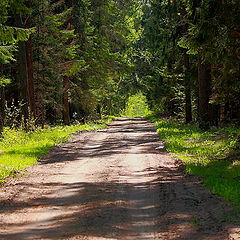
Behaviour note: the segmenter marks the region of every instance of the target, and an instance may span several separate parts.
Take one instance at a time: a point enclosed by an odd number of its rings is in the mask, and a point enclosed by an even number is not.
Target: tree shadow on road
[[[225,215],[229,210],[220,199],[207,192],[199,183],[197,178],[189,176],[184,176],[177,169],[173,170],[166,168],[150,168],[141,173],[146,178],[157,177],[153,180],[140,183],[99,182],[97,183],[81,182],[71,184],[55,183],[45,184],[45,187],[57,188],[59,191],[65,193],[61,196],[55,197],[48,196],[35,199],[31,199],[27,202],[12,202],[4,211],[9,214],[15,211],[38,208],[42,210],[51,212],[48,216],[30,225],[20,224],[10,225],[12,229],[16,229],[15,233],[7,232],[0,234],[0,239],[70,239],[76,237],[79,239],[86,237],[92,238],[127,239],[164,239],[179,240],[187,239],[191,240],[214,239],[227,239],[227,233],[223,230],[226,226],[225,219]],[[0,228],[8,227],[0,223]],[[34,187],[44,187],[35,185]],[[20,229],[24,226],[24,230]]]
[[[28,199],[28,201],[15,200],[10,202],[0,202],[0,206],[4,206],[0,212],[9,215],[20,212],[38,212],[42,217],[31,224],[25,223],[18,223],[12,224],[0,223],[0,228],[5,230],[0,232],[0,239],[12,240],[31,239],[89,239],[129,239],[136,239],[145,240],[149,239],[178,240],[201,240],[205,239],[212,240],[222,240],[228,238],[227,230],[237,225],[226,223],[227,215],[231,214],[231,209],[219,198],[209,193],[200,183],[199,178],[185,174],[177,167],[150,167],[135,173],[122,172],[117,177],[124,179],[133,177],[141,179],[137,183],[115,180],[99,180],[99,182],[86,182],[65,183],[61,182],[22,184],[29,192],[33,189],[45,189],[55,193]],[[113,124],[109,130],[94,134],[108,134],[108,137],[101,140],[90,139],[87,143],[81,140],[72,142],[57,148],[45,159],[39,163],[43,165],[57,163],[64,163],[84,160],[101,159],[117,155],[138,154],[164,156],[168,153],[155,149],[160,145],[164,145],[159,140],[151,125],[143,126],[146,122],[139,118],[137,126],[127,124],[124,128],[118,124]],[[128,133],[138,133],[136,136]],[[144,135],[139,137],[139,133]],[[137,150],[132,153],[132,149]]]

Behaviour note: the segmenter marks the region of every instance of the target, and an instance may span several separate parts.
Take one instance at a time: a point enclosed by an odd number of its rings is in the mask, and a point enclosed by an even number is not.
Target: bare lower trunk
[[[29,105],[29,110],[32,118],[35,119],[35,96],[34,91],[33,74],[33,65],[32,48],[32,41],[31,39],[26,42],[26,53],[27,61],[28,79],[28,91],[29,97],[28,95]]]
[[[17,76],[20,87],[20,97],[24,104],[22,111],[23,109],[23,114],[25,121],[29,118],[29,113],[28,109],[29,105],[28,76],[28,67],[26,53],[26,43],[24,42],[19,42],[18,44],[17,63]],[[22,18],[20,15],[15,15],[15,22],[17,27],[23,27],[23,23]]]
[[[200,57],[199,56],[198,70],[199,98],[199,124],[200,128],[206,129],[209,128],[210,124],[209,109],[209,102],[211,91],[211,65],[205,61]]]
[[[70,85],[70,81],[69,81],[68,77],[65,76],[63,80],[63,121],[65,125],[69,125],[70,123],[70,115],[69,102],[68,97],[69,99],[69,95],[68,93]]]
[[[218,126],[218,125],[220,118],[220,106],[216,104],[209,104],[209,114],[210,122],[211,126]]]
[[[188,56],[186,52],[184,54],[185,75],[184,77],[185,93],[185,122],[188,123],[192,122],[192,106],[191,95],[190,78],[189,74],[190,70],[189,56]]]
[[[4,125],[5,115],[5,90],[3,86],[0,86],[0,134],[2,133]],[[0,64],[0,77],[3,73],[3,66],[4,65]]]
[[[5,119],[5,90],[3,86],[0,86],[0,134],[2,133],[4,125]]]

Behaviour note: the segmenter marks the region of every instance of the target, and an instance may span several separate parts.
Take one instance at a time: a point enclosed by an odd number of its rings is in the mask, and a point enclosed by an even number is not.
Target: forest
[[[127,0],[42,0],[38,1],[32,0],[2,0],[0,4],[0,69],[1,74],[0,107],[0,126],[16,127],[23,125],[27,129],[33,124],[40,125],[61,123],[68,125],[75,120],[82,121],[101,118],[102,115],[119,115],[124,111],[128,97],[140,91],[146,97],[149,108],[154,112],[162,116],[184,119],[186,123],[197,122],[201,128],[206,129],[217,125],[221,122],[239,124],[240,116],[240,47],[240,3],[236,0],[209,0],[205,1],[191,0],[151,0],[147,1]]]
[[[124,108],[127,97],[131,94],[135,65],[136,50],[135,46],[140,37],[142,30],[140,25],[142,13],[140,4],[136,1],[93,1],[89,0],[77,1],[51,1],[47,0],[35,1],[25,1],[3,0],[1,4],[1,41],[1,126],[10,126],[24,124],[27,130],[32,122],[38,125],[62,123],[67,125],[76,120],[83,121],[100,118],[102,114],[109,115],[116,115]]]
[[[0,0],[0,239],[145,239],[234,240],[240,239],[240,18],[240,0]]]

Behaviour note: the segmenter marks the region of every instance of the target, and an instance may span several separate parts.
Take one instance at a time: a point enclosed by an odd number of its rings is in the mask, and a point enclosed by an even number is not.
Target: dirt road
[[[142,119],[119,119],[111,124],[108,129],[95,132],[78,134],[74,140],[60,147],[56,147],[50,154],[37,165],[29,170],[25,176],[11,181],[1,189],[0,214],[0,239],[14,240],[43,239],[118,239],[128,240],[137,239],[143,240],[154,239],[173,240],[177,239],[202,240],[215,240],[240,239],[236,229],[237,225],[226,223],[231,211],[219,198],[210,194],[201,184],[198,178],[184,174],[181,170],[179,161],[170,157],[167,153],[154,149],[162,145],[151,124]]]

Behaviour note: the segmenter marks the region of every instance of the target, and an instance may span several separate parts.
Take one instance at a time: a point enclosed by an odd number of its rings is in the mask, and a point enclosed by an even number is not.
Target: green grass
[[[200,221],[200,219],[195,217],[193,218],[191,218],[189,222],[191,226],[195,227],[199,225]]]
[[[127,102],[125,111],[122,115],[122,116],[133,117],[144,117],[150,114],[151,113],[148,107],[147,100],[145,96],[140,92],[134,95],[129,97]]]
[[[30,132],[26,132],[21,129],[13,129],[5,128],[0,143],[0,180],[1,182],[5,181],[7,177],[12,176],[17,172],[25,169],[30,166],[34,165],[38,159],[47,154],[54,145],[63,143],[73,138],[73,133],[80,131],[91,131],[99,129],[105,128],[110,120],[104,121],[97,121],[96,123],[80,124],[73,125],[69,126],[59,126],[51,127],[49,126],[43,129],[38,128],[34,131]]]
[[[160,137],[165,143],[166,149],[174,155],[185,162],[186,166],[185,168],[187,172],[202,177],[204,183],[212,192],[224,197],[224,199],[235,203],[240,207],[240,143],[239,145],[240,128],[235,127],[215,128],[208,131],[202,131],[194,125],[187,125],[174,121],[158,119],[151,115],[149,119],[155,122]]]

